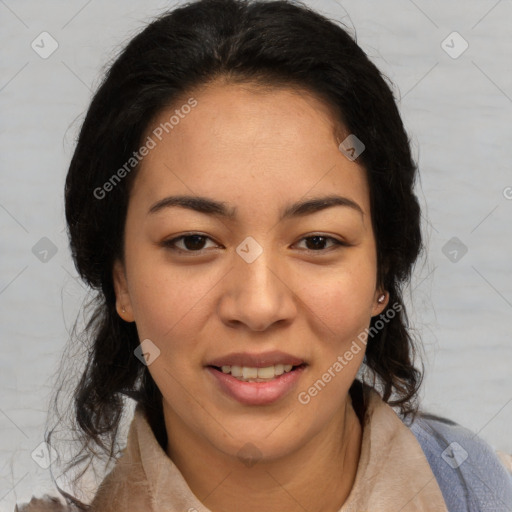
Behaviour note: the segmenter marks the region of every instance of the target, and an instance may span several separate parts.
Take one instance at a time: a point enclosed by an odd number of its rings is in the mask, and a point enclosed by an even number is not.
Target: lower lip
[[[305,369],[305,366],[300,366],[292,371],[283,374],[267,382],[247,382],[241,381],[234,377],[230,374],[226,374],[212,367],[205,367],[216,380],[222,391],[239,402],[246,405],[266,405],[277,401],[289,393],[296,385],[298,380]]]

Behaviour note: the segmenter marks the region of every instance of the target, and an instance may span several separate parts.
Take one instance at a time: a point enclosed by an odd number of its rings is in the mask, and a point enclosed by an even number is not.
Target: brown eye
[[[184,235],[164,242],[164,246],[168,247],[172,250],[183,252],[201,252],[204,248],[206,241],[211,239],[205,235],[197,234],[190,234],[188,235]]]
[[[326,250],[326,245],[328,242],[332,242],[331,246],[342,246],[347,245],[342,242],[334,238],[329,236],[319,235],[315,235],[313,236],[305,237],[301,240],[306,240],[306,249],[312,251],[317,252]]]

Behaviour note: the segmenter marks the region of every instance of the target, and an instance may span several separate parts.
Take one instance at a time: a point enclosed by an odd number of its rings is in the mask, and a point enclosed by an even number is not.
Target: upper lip
[[[296,366],[304,364],[304,360],[289,354],[279,351],[270,351],[272,352],[258,353],[233,353],[219,357],[209,362],[206,366],[214,366],[218,367],[227,366],[239,366],[263,368],[279,364]]]

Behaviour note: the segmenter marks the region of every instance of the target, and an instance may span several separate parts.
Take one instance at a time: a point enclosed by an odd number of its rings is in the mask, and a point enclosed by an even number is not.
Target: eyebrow
[[[171,207],[179,207],[188,209],[209,215],[225,218],[231,220],[236,219],[237,207],[231,207],[226,203],[205,197],[184,195],[167,196],[153,204],[148,211],[148,215],[158,212]],[[358,203],[348,198],[337,195],[330,195],[299,201],[287,206],[281,213],[279,220],[281,220],[308,215],[335,206],[342,206],[350,208],[358,212],[364,217],[364,212]]]

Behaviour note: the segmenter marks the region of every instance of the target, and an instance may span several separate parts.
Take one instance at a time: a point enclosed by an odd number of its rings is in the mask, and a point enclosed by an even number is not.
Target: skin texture
[[[368,186],[364,169],[339,151],[333,117],[325,104],[307,92],[283,88],[268,90],[252,84],[239,85],[217,82],[193,94],[198,103],[145,157],[132,189],[125,226],[125,262],[116,261],[113,269],[118,313],[126,322],[136,322],[140,340],[151,339],[161,354],[147,367],[164,397],[163,407],[168,438],[167,452],[181,471],[195,495],[213,512],[238,512],[242,503],[244,512],[329,511],[339,510],[353,485],[359,458],[362,429],[347,394],[365,354],[363,349],[305,406],[296,399],[299,392],[308,389],[338,359],[388,302],[378,303],[376,246],[372,228]],[[236,352],[260,353],[277,349],[303,359],[308,365],[293,391],[271,405],[245,406],[223,393],[204,366],[214,358]],[[158,199],[177,194],[204,196],[224,202],[237,209],[235,219],[220,218],[176,206],[148,215],[148,210]],[[336,206],[279,222],[279,213],[291,202],[333,194],[344,196],[359,204],[363,214],[348,206]],[[248,264],[235,250],[248,235],[254,238],[264,251],[254,262]],[[191,232],[207,236],[202,245],[177,241],[174,245],[189,253],[180,253],[162,243]],[[244,464],[236,454],[247,442],[257,447],[259,460],[253,465]],[[161,111],[148,130],[169,119],[176,107]],[[349,245],[339,247],[330,238],[315,244],[305,236],[330,236]]]

